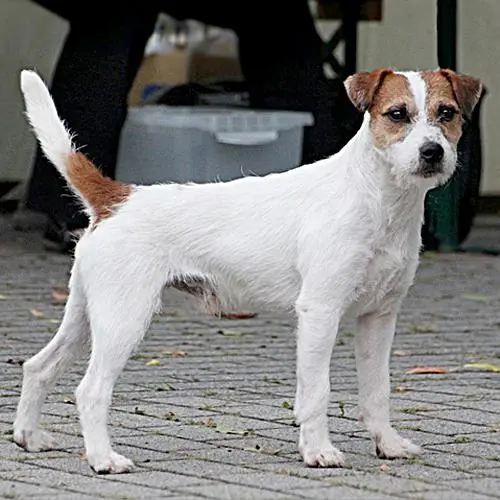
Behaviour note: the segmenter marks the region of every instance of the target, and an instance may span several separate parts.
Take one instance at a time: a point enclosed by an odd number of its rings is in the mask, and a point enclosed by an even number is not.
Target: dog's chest
[[[386,304],[399,298],[402,294],[406,293],[407,289],[413,280],[417,265],[417,259],[406,249],[399,246],[383,246],[376,249],[372,257],[368,262],[365,270],[364,277],[357,290],[355,304],[354,306],[358,314],[364,314],[378,309]]]

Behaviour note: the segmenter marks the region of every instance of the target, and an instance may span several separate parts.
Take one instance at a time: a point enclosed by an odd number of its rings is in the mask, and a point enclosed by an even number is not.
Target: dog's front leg
[[[390,353],[395,331],[397,312],[397,308],[393,308],[390,312],[376,313],[363,316],[358,319],[358,329],[355,339],[355,348],[359,390],[360,419],[366,426],[374,441],[377,455],[381,458],[390,458],[408,457],[419,453],[420,448],[408,440],[400,436],[390,423],[390,386],[389,365]]]
[[[339,316],[336,311],[325,306],[315,305],[299,299],[296,309],[298,315],[297,360],[297,389],[294,408],[295,420],[300,424],[299,451],[305,463],[310,466],[331,467],[342,466],[344,462],[343,454],[330,443],[327,418],[327,411],[330,389],[330,358],[337,334],[339,322]]]

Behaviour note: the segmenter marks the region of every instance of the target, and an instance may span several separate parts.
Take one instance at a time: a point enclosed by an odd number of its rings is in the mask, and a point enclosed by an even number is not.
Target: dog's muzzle
[[[442,146],[436,142],[428,141],[421,146],[419,150],[419,167],[417,173],[417,175],[427,178],[443,173],[443,169],[442,160],[444,156],[444,150]]]

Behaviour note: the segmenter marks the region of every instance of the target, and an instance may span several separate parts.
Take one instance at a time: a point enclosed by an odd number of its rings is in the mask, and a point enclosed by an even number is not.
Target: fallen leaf
[[[385,463],[380,466],[380,471],[384,472],[388,472],[390,471],[390,467],[386,464]]]
[[[456,435],[454,438],[454,443],[461,444],[470,443],[474,441],[474,439],[468,436],[464,435]]]
[[[411,354],[409,351],[399,350],[395,350],[394,352],[393,350],[393,355],[396,356],[407,356]]]
[[[65,397],[63,400],[63,403],[68,404],[74,405],[75,403],[73,399],[69,397]]]
[[[206,426],[208,427],[212,427],[213,428],[217,427],[217,423],[212,418],[208,418],[206,422]]]
[[[257,452],[258,453],[262,453],[261,448],[259,445],[254,446],[256,447],[247,447],[243,448],[244,451],[253,452],[253,453]]]
[[[238,337],[242,335],[243,334],[239,331],[230,329],[223,329],[218,331],[219,334],[230,337]]]
[[[65,305],[69,296],[69,292],[64,288],[58,287],[53,287],[51,292],[52,298],[52,304],[55,305]]]
[[[163,386],[160,386],[155,389],[158,392],[171,391],[175,391],[176,389],[172,385],[168,383],[164,383]]]
[[[59,324],[60,322],[59,320],[55,319],[49,319],[49,322],[55,324]]]
[[[169,412],[164,415],[165,419],[169,420],[170,421],[174,421],[179,422],[180,420],[180,419],[176,414],[172,412]]]
[[[444,374],[448,373],[448,369],[439,367],[418,367],[411,369],[406,372],[408,374]]]
[[[232,428],[223,424],[216,424],[214,427],[217,432],[225,434],[240,435],[246,435],[250,434],[250,430]]]
[[[160,366],[161,363],[160,362],[158,359],[152,359],[145,364],[148,366]]]
[[[423,325],[420,324],[416,325],[411,325],[408,330],[412,333],[436,333],[439,331],[438,330],[435,326],[431,325]]]
[[[168,349],[163,349],[161,352],[161,354],[165,354],[170,355],[173,357],[184,357],[188,354],[184,351],[181,351],[181,350],[166,348]]]
[[[225,319],[230,319],[234,320],[241,319],[249,319],[253,318],[257,316],[257,313],[226,313],[222,312],[220,316]]]
[[[31,309],[30,312],[32,315],[33,316],[37,318],[43,318],[44,316],[44,314],[40,311],[36,309]]]
[[[22,366],[24,364],[25,360],[23,359],[14,359],[10,358],[8,359],[7,359],[6,363],[9,364]]]
[[[288,401],[284,401],[281,405],[282,408],[291,410],[293,409],[293,405],[289,402]]]
[[[408,389],[402,386],[397,386],[396,388],[395,386],[394,392],[404,392],[408,391]]]
[[[7,296],[0,294],[0,300],[7,300]]]
[[[338,404],[340,412],[340,418],[344,418],[345,416],[345,402],[343,401],[339,401]]]
[[[491,300],[491,297],[486,295],[478,294],[463,294],[461,297],[466,300],[472,301],[483,302],[487,302]]]
[[[500,373],[500,365],[496,365],[487,363],[469,363],[464,365],[464,368],[474,368],[479,370],[492,372],[496,373]]]

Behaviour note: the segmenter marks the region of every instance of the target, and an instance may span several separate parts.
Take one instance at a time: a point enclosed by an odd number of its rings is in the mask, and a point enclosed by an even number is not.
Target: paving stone
[[[299,496],[292,493],[282,493],[274,491],[265,490],[257,487],[254,488],[237,484],[218,483],[214,482],[211,485],[182,488],[182,490],[188,493],[198,494],[206,496],[208,498],[220,500],[232,500],[235,498],[239,498],[247,500],[297,500],[304,497]]]
[[[3,480],[12,481],[13,479],[34,485],[38,485],[47,488],[58,489],[69,493],[71,492],[82,493],[92,495],[102,495],[113,496],[122,495],[127,497],[144,498],[149,495],[161,494],[160,488],[144,486],[135,485],[130,483],[125,484],[102,477],[95,476],[91,477],[86,477],[82,475],[74,474],[48,468],[41,468],[27,472],[10,473],[12,475],[2,475]]]
[[[38,485],[29,484],[21,481],[19,477],[13,480],[0,479],[0,497],[6,499],[18,499],[33,497],[37,498],[43,496],[53,498],[57,496],[61,491],[55,488],[42,487]]]
[[[469,492],[464,491],[455,489],[451,489],[449,490],[436,490],[425,492],[412,493],[405,495],[407,499],[408,498],[418,500],[455,500],[459,499],[476,500],[490,500],[493,498],[492,496]]]
[[[295,346],[293,317],[268,313],[246,321],[217,320],[192,311],[180,293],[165,292],[167,314],[159,315],[117,383],[109,418],[111,435],[117,451],[133,459],[136,467],[133,473],[115,476],[96,476],[83,458],[83,441],[75,405],[67,404],[86,369],[87,358],[79,359],[51,393],[41,415],[44,428],[55,434],[63,450],[28,454],[12,443],[12,426],[22,383],[22,368],[16,361],[30,358],[54,336],[64,308],[51,305],[51,287],[65,285],[70,264],[69,257],[42,251],[39,233],[12,232],[8,219],[0,215],[0,341],[2,346],[0,381],[0,497],[74,499],[84,498],[253,499],[341,498],[348,500],[424,499],[429,500],[500,498],[500,416],[500,390],[497,373],[456,370],[467,362],[486,361],[498,364],[500,320],[500,258],[465,254],[426,256],[400,315],[391,363],[392,415],[397,430],[424,447],[422,456],[409,460],[380,460],[376,456],[368,433],[358,421],[357,390],[353,344],[354,322],[345,320],[331,362],[332,395],[328,410],[332,441],[346,453],[346,469],[320,469],[304,467],[297,450],[298,429],[293,423],[292,403],[295,391]],[[408,375],[409,368],[428,365],[453,369],[445,375]],[[188,355],[177,358],[161,353],[166,348],[184,350]],[[239,331],[236,337],[217,333],[227,328]],[[500,224],[491,234],[492,241],[500,241]],[[160,359],[160,366],[146,366],[147,360]],[[489,300],[468,300],[472,293]],[[32,310],[40,311],[45,317],[34,317]]]
[[[390,494],[397,494],[416,491],[426,491],[429,487],[428,483],[422,481],[396,477],[381,471],[379,474],[369,474],[348,476],[332,479],[330,483],[346,486],[363,489],[376,492],[384,492]]]
[[[500,477],[495,478],[484,478],[478,479],[478,478],[459,480],[453,482],[453,488],[457,488],[459,490],[476,493],[480,493],[500,498]]]

